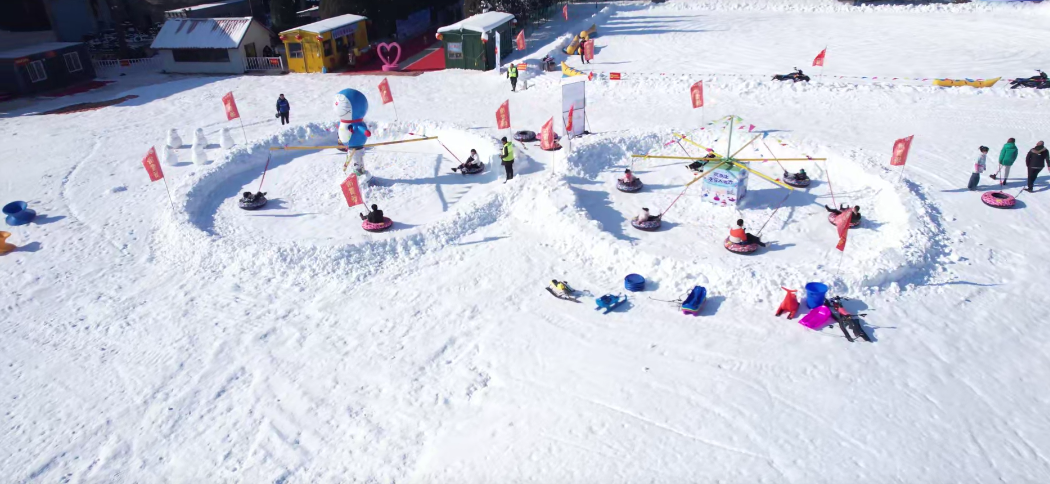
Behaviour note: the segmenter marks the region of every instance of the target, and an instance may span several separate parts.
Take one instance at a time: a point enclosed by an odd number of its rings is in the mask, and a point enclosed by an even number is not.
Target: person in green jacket
[[[505,136],[501,140],[503,144],[501,151],[501,160],[506,172],[506,179],[504,183],[513,178],[514,149],[513,146]]]
[[[1009,138],[1005,145],[1001,149],[999,155],[999,162],[1000,166],[999,170],[1002,174],[1001,184],[1005,185],[1009,176],[1010,170],[1017,157],[1018,153],[1014,138]],[[991,175],[991,179],[997,179],[998,173]]]

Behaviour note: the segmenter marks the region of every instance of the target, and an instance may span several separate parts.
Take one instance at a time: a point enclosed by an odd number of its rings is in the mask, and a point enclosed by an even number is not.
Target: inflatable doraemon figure
[[[371,135],[364,120],[368,107],[367,99],[363,93],[353,89],[345,89],[337,93],[334,104],[335,112],[339,120],[338,137],[340,143],[348,148],[354,167],[354,172],[358,175],[361,182],[366,182],[370,177],[363,165],[363,153],[362,146],[366,144],[367,140]]]

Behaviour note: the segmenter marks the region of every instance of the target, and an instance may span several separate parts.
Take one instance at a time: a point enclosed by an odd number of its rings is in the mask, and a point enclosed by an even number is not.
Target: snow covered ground
[[[532,75],[530,89],[514,94],[496,73],[450,71],[389,79],[400,117],[378,101],[377,77],[328,75],[217,77],[152,76],[156,86],[126,79],[99,91],[2,110],[1,201],[26,200],[41,216],[29,226],[3,228],[23,250],[0,257],[5,274],[0,301],[0,407],[7,423],[0,432],[0,475],[11,482],[1050,482],[1050,402],[1046,282],[1047,175],[1008,212],[989,208],[964,187],[978,147],[1017,138],[1022,155],[1039,139],[1050,141],[1050,92],[938,87],[918,82],[833,77],[1024,77],[1050,57],[1045,35],[1050,6],[986,4],[852,9],[834,2],[717,1],[572,5],[569,23],[559,19],[537,32],[522,58],[531,61],[556,53],[574,32],[598,23],[597,57],[588,70],[625,73],[624,79],[588,82],[589,135],[556,153],[519,149],[518,178],[504,185],[498,166],[472,178],[450,172],[457,163],[433,140],[392,146],[365,156],[378,181],[366,194],[398,222],[390,233],[366,234],[339,192],[343,158],[333,151],[274,153],[264,187],[272,201],[265,210],[248,214],[234,207],[240,192],[256,189],[271,146],[333,143],[331,97],[345,87],[366,93],[377,141],[436,135],[460,159],[475,147],[486,161],[497,152],[494,110],[509,97],[513,129],[537,129],[560,109],[559,74]],[[635,160],[646,189],[637,195],[616,192],[614,180],[635,154],[682,155],[681,147],[663,145],[678,131],[719,149],[724,140],[689,106],[688,87],[705,80],[706,122],[733,114],[785,141],[752,155],[825,157],[828,162],[801,162],[815,183],[782,201],[787,192],[753,176],[743,205],[726,209],[701,202],[696,185],[670,210],[659,233],[636,232],[626,221],[642,206],[663,210],[691,177],[675,160]],[[849,344],[835,327],[816,332],[774,315],[783,290],[823,280],[861,313],[876,342]],[[232,128],[238,147],[208,149],[209,165],[192,165],[189,148],[179,149],[180,166],[164,166],[175,213],[161,183],[149,183],[140,159],[174,127],[186,138],[200,126],[214,142],[223,126]],[[579,304],[552,299],[543,288],[551,278],[566,279],[592,296],[622,292],[624,275],[644,274],[650,285],[608,316],[593,310],[591,296]],[[739,217],[763,228],[771,248],[753,257],[734,256],[720,247],[728,225]],[[864,206],[865,225],[852,231],[842,256],[822,205],[833,201]],[[802,85],[775,84],[768,76],[806,65],[828,44],[825,79]],[[711,292],[700,317],[683,316],[670,302],[698,283]],[[70,115],[25,115],[128,94],[140,96],[116,106]],[[916,135],[904,178],[887,164],[894,139]],[[224,115],[219,98],[231,90],[237,98],[249,142]],[[278,92],[291,101],[293,125],[284,128],[270,114]],[[1017,195],[1024,169],[1020,160],[1007,189]],[[776,163],[754,163],[751,167],[776,178]]]

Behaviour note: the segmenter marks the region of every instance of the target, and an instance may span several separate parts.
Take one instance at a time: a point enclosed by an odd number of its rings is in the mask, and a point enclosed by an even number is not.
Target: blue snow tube
[[[807,304],[809,308],[814,309],[824,305],[826,294],[828,290],[828,286],[825,284],[817,282],[810,282],[805,285]]]
[[[625,277],[625,287],[628,291],[637,292],[643,290],[645,286],[645,280],[643,276],[636,274],[630,274]]]

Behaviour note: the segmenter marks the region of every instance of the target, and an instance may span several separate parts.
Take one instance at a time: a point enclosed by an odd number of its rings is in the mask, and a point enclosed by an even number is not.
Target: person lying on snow
[[[859,223],[861,220],[860,206],[856,204],[853,208],[853,212],[851,216],[850,223],[855,224]],[[835,214],[837,216],[849,208],[846,204],[841,204],[839,209],[834,209],[825,205],[826,210],[831,213]]]
[[[630,169],[625,169],[624,176],[619,180],[623,183],[629,185],[633,185],[636,179],[633,175]]]
[[[362,220],[366,220],[370,223],[381,224],[385,222],[384,218],[383,211],[378,209],[377,204],[371,204],[371,211],[367,215],[359,214]]]
[[[254,195],[250,192],[243,192],[243,197],[242,201],[247,203],[251,203],[255,202],[264,197],[265,197],[266,193],[262,192],[256,192]]]
[[[736,223],[736,227],[731,227],[729,238],[730,242],[737,244],[747,244],[745,245],[757,244],[763,247],[767,245],[761,241],[759,237],[752,235],[754,234],[747,233],[744,227],[744,222],[742,219],[738,219]]]
[[[470,155],[466,161],[462,164],[457,167],[452,168],[452,171],[455,172],[462,169],[476,169],[479,164],[479,157],[475,149],[470,149]]]
[[[654,220],[659,219],[660,216],[655,216],[651,215],[648,208],[643,207],[636,217],[635,220],[640,223],[642,223]]]

